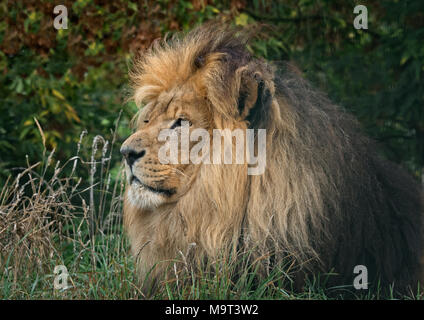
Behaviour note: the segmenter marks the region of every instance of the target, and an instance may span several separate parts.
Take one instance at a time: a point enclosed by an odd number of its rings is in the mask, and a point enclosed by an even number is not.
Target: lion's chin
[[[133,206],[140,209],[154,209],[158,207],[165,202],[164,196],[160,194],[151,191],[140,184],[132,183],[129,187],[126,196],[129,203]]]

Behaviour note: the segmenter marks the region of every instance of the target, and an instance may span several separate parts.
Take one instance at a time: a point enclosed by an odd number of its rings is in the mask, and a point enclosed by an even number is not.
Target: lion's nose
[[[123,146],[120,150],[121,154],[125,157],[127,164],[131,167],[134,163],[136,161],[144,156],[146,152],[144,151],[146,150],[142,150],[138,152],[131,148],[127,146]]]

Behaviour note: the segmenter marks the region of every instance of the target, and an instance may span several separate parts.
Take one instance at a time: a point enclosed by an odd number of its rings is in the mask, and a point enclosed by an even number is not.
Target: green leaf
[[[242,13],[236,17],[235,20],[235,24],[238,25],[242,26],[246,26],[248,23],[249,16],[247,14],[243,13]]]

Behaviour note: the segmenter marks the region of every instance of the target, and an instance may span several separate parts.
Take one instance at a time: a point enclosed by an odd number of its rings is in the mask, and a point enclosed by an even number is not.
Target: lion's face
[[[210,129],[210,118],[208,114],[206,100],[195,93],[194,88],[187,84],[185,86],[172,89],[161,94],[154,101],[150,101],[143,109],[140,115],[136,130],[122,145],[120,152],[124,155],[128,185],[126,199],[134,206],[141,209],[151,209],[174,202],[188,190],[196,172],[197,164],[181,162],[181,155],[179,152],[177,163],[165,163],[160,157],[160,150],[166,142],[159,139],[160,133],[167,129],[172,131],[177,136],[181,136],[182,124],[189,125],[189,132],[196,128]],[[193,142],[189,142],[189,148],[191,147]]]

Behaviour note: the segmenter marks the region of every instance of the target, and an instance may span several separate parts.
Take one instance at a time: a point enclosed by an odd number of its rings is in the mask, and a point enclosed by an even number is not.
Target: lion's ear
[[[265,80],[262,72],[258,71],[251,72],[248,68],[241,68],[238,73],[240,76],[240,83],[238,101],[238,110],[241,118],[249,122],[249,128],[266,128],[268,123],[272,98],[271,91],[268,84],[269,82]]]

